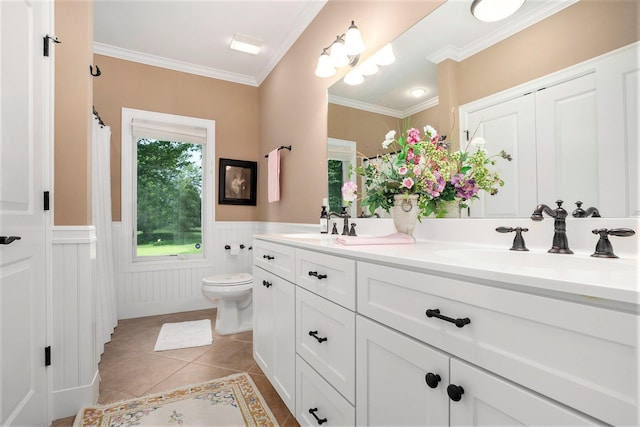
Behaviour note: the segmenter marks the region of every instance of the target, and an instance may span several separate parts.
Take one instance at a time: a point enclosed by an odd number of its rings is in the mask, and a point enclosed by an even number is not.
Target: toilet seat
[[[227,273],[206,277],[202,280],[203,286],[235,286],[248,285],[252,284],[253,279],[251,274],[247,273]]]

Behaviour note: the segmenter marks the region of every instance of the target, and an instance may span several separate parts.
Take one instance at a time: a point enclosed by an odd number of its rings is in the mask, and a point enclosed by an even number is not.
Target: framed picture
[[[246,205],[256,206],[257,179],[257,162],[227,159],[221,158],[219,164],[219,204]]]

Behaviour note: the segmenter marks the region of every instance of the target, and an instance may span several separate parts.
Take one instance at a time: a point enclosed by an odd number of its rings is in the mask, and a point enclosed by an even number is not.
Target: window
[[[213,249],[211,242],[211,226],[213,222],[213,189],[214,121],[138,110],[123,109],[122,118],[122,226],[124,266],[130,269],[184,268],[191,264],[198,265],[211,262]]]
[[[355,174],[352,170],[356,165],[356,143],[353,141],[342,140],[333,138],[328,138],[328,193],[329,211],[340,212],[344,203],[341,191],[342,185],[347,181],[353,181],[357,183]],[[348,210],[350,216],[353,217],[357,216],[356,205],[353,202]]]

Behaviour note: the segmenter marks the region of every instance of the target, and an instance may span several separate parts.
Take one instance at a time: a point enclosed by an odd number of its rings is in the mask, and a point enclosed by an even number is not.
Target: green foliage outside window
[[[343,162],[339,160],[335,160],[329,159],[328,164],[328,192],[329,212],[340,212],[343,205],[341,190],[343,183]]]

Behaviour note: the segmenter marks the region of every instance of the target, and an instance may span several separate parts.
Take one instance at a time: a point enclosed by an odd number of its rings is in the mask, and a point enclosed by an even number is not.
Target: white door
[[[480,199],[471,203],[470,217],[529,217],[537,205],[536,152],[536,139],[534,109],[535,103],[533,94],[529,94],[505,102],[468,113],[466,127],[469,131],[471,139],[474,132],[476,137],[483,137],[486,141],[486,150],[490,156],[504,150],[514,158],[511,162],[498,158],[494,167],[506,184],[499,188],[497,194],[492,196],[483,192],[479,195]]]
[[[499,377],[452,358],[450,365],[450,384],[462,388],[462,394],[453,396],[460,400],[450,402],[450,426],[542,426],[576,426],[603,425],[579,413]]]
[[[356,316],[356,353],[357,357],[356,370],[356,425],[361,426],[447,426],[449,422],[449,407],[446,389],[449,379],[449,356],[413,339],[371,321],[361,316]]]
[[[538,174],[545,177],[539,180],[538,193],[538,202],[553,206],[555,200],[561,199],[566,203],[562,206],[570,213],[574,210],[576,201],[584,202],[584,208],[593,206],[601,208],[599,196],[599,183],[602,178],[608,182],[599,165],[598,126],[598,101],[596,89],[596,76],[592,73],[536,92],[536,122]]]
[[[49,4],[41,1],[0,1],[0,235],[21,237],[9,244],[0,244],[0,425],[43,426],[47,423],[47,403],[44,349],[46,342],[45,233],[45,217],[43,209],[43,153],[46,149],[44,141],[50,141],[45,134],[47,115],[51,113],[50,101],[45,92],[48,82],[44,72],[49,69],[50,58],[43,58],[43,37],[50,17]]]

